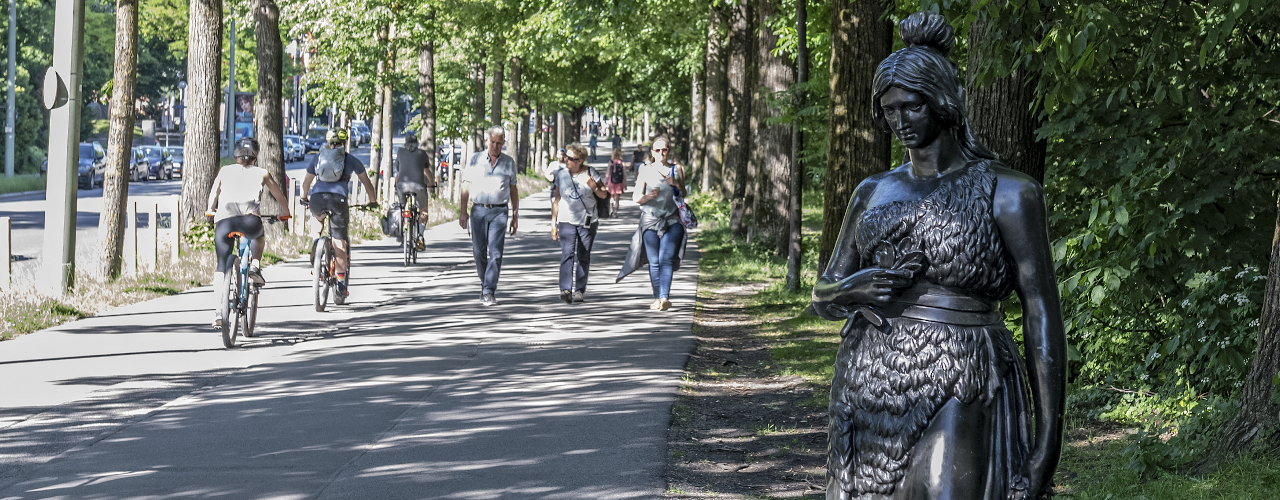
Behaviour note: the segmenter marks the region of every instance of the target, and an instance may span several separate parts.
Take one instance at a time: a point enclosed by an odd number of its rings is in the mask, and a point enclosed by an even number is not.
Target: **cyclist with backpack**
[[[340,282],[336,292],[344,297],[350,294],[347,289],[347,272],[349,268],[349,257],[347,249],[349,218],[348,186],[352,175],[356,175],[363,185],[370,200],[377,200],[375,190],[362,162],[345,151],[348,134],[344,129],[337,128],[328,130],[326,136],[327,146],[322,146],[319,152],[309,165],[303,183],[303,203],[307,205],[315,220],[312,232],[313,238],[319,238],[326,211],[333,213],[329,217],[329,226],[337,267],[334,273]],[[377,206],[374,201],[369,206]]]
[[[215,306],[213,327],[222,328],[222,318],[217,308],[228,299],[224,279],[228,257],[232,251],[233,238],[229,235],[237,231],[252,240],[251,259],[247,275],[257,285],[266,284],[261,274],[260,260],[266,244],[263,225],[259,210],[262,191],[265,186],[281,207],[280,217],[286,218],[290,216],[288,199],[267,171],[255,164],[258,153],[258,142],[250,137],[238,141],[234,152],[236,163],[221,167],[209,193],[207,212],[214,213],[215,229],[214,245],[217,258],[214,279]]]
[[[420,149],[418,140],[415,134],[410,133],[405,136],[404,147],[397,152],[396,159],[397,169],[395,183],[398,199],[401,207],[405,207],[410,194],[415,195],[419,208],[419,218],[420,224],[426,224],[428,215],[427,205],[428,201],[428,189],[434,189],[436,185],[433,169],[429,168],[431,161],[430,154]],[[416,243],[418,250],[425,250],[425,243],[420,235]],[[422,231],[417,232],[421,235]]]
[[[612,216],[616,216],[620,205],[620,198],[626,187],[626,174],[622,151],[620,147],[614,147],[612,157],[608,165],[606,178],[607,190],[611,194],[610,207]]]

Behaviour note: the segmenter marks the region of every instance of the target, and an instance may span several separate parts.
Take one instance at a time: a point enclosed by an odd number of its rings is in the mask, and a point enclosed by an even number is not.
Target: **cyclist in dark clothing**
[[[322,229],[320,225],[324,218],[326,211],[330,211],[329,226],[337,268],[334,273],[339,281],[337,293],[348,296],[346,276],[349,264],[347,248],[349,215],[348,187],[352,174],[356,175],[363,185],[370,200],[377,200],[374,187],[366,172],[363,164],[354,155],[343,153],[343,165],[340,180],[333,182],[327,182],[317,179],[317,168],[321,154],[314,157],[308,166],[303,185],[304,196],[301,201],[309,205],[310,212],[315,218],[311,233],[313,238],[319,238]],[[326,138],[329,148],[334,149],[344,148],[348,136],[343,129],[330,129]]]
[[[409,194],[415,195],[419,209],[419,223],[425,225],[428,221],[428,213],[427,209],[429,189],[434,189],[437,185],[434,176],[434,170],[431,166],[431,159],[430,154],[420,149],[418,140],[415,134],[410,133],[406,136],[404,146],[396,156],[397,171],[395,185],[399,202],[402,207],[407,204]],[[418,250],[425,250],[425,243],[421,237],[422,232],[420,230],[417,243]]]

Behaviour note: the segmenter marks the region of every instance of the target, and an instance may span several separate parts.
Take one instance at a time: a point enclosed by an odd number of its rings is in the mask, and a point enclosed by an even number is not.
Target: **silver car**
[[[284,155],[286,162],[292,162],[302,160],[306,153],[304,141],[302,137],[295,135],[283,135],[284,145]]]

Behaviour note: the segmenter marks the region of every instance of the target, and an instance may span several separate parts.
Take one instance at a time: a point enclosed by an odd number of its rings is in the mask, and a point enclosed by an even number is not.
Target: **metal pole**
[[[67,86],[67,100],[64,105],[51,110],[49,120],[49,149],[44,242],[42,265],[37,283],[39,292],[55,297],[64,295],[74,282],[75,233],[76,228],[78,165],[78,136],[80,127],[81,91],[84,21],[84,0],[57,0],[55,9],[54,44],[52,73],[46,74],[46,79],[60,77]]]
[[[234,146],[235,94],[235,74],[236,62],[235,58],[236,38],[236,24],[234,18],[229,23],[230,29],[229,36],[230,41],[229,50],[229,67],[227,93],[225,104],[226,128],[224,131],[226,140],[221,154],[223,156],[231,156]]]
[[[5,139],[5,177],[11,177],[15,175],[14,152],[15,103],[15,78],[16,70],[15,66],[16,42],[16,0],[9,0],[8,60],[6,114]]]

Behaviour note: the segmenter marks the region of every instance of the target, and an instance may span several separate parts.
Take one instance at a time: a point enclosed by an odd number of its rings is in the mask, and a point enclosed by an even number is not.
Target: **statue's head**
[[[894,133],[908,148],[928,146],[916,143],[919,138],[905,138],[891,127],[885,116],[885,103],[892,100],[902,106],[902,100],[923,102],[928,111],[927,128],[952,134],[966,154],[974,158],[996,159],[996,155],[988,150],[970,132],[967,123],[963,89],[955,63],[948,59],[947,55],[954,44],[954,31],[941,15],[933,12],[924,11],[913,14],[899,24],[899,34],[908,46],[893,53],[880,63],[874,75],[872,103],[873,119],[883,130]]]

